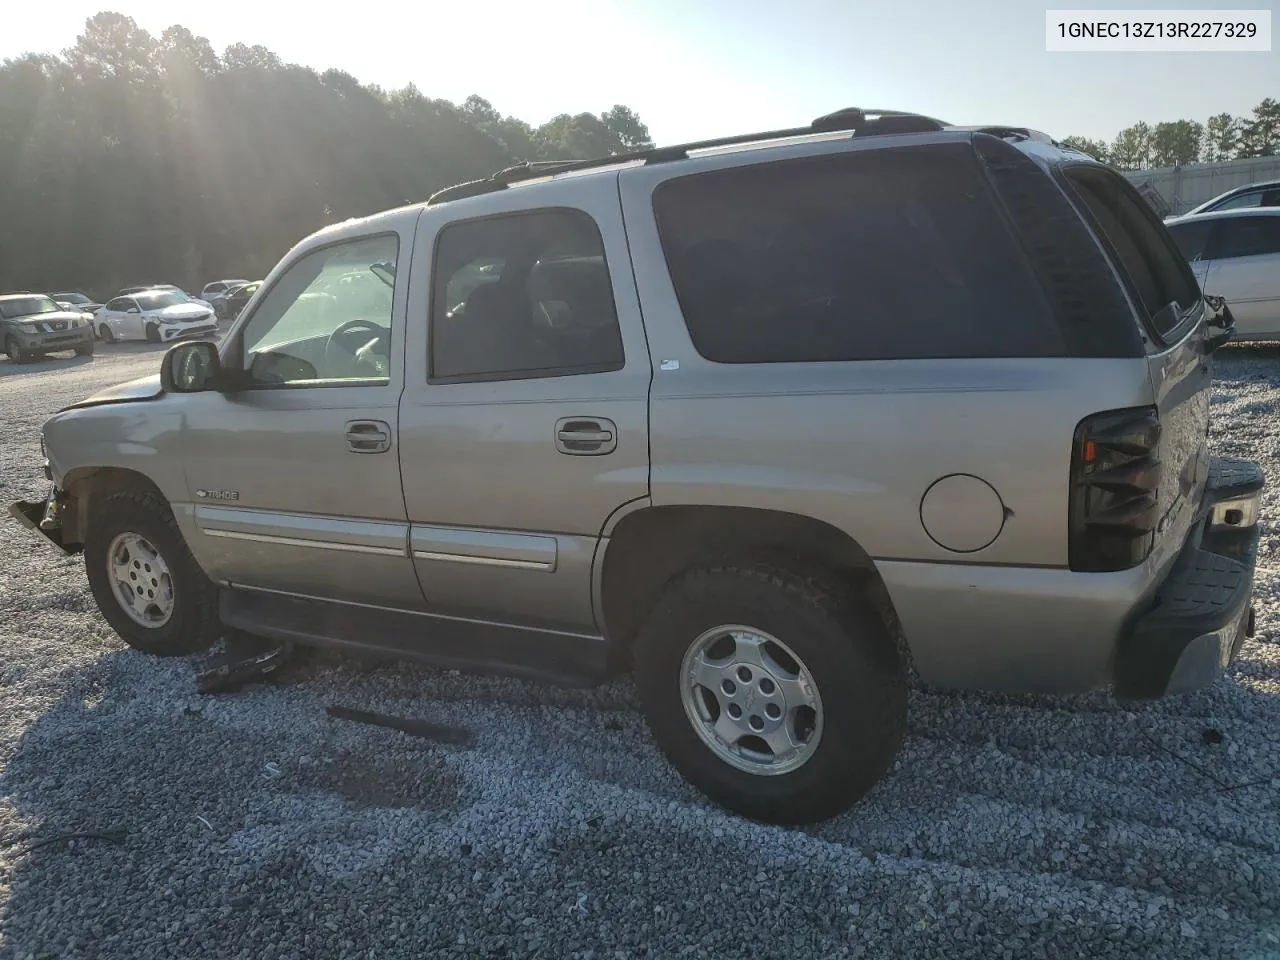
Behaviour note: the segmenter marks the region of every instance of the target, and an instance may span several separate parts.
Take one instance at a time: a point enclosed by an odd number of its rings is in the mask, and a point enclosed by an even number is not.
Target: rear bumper
[[[1113,683],[1117,698],[1151,698],[1203,688],[1217,679],[1234,659],[1246,638],[1253,635],[1252,593],[1259,533],[1257,522],[1259,497],[1265,482],[1258,465],[1244,461],[1217,460],[1213,463],[1202,509],[1204,514],[1149,605],[1131,620],[1117,644]]]
[[[1120,697],[1152,697],[1205,685],[1221,674],[1249,631],[1258,502],[1264,479],[1255,463],[1214,459],[1204,495],[1185,542],[1176,555],[1115,573],[1081,573],[1059,568],[880,560],[876,565],[892,601],[920,679],[930,686],[1012,693],[1077,694],[1111,685]]]

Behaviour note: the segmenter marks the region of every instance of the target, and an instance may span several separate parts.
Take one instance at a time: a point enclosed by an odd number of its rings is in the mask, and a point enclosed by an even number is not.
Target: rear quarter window
[[[655,190],[654,209],[672,281],[694,346],[702,357],[721,363],[817,362],[849,360],[1060,356],[1067,353],[1063,335],[1023,254],[1008,229],[970,147],[965,142],[867,150],[745,166],[671,179]]]
[[[1127,283],[1144,316],[1148,328],[1166,342],[1200,298],[1199,287],[1186,259],[1157,216],[1128,182],[1108,168],[1089,165],[1066,167],[1065,176],[1088,212],[1088,219],[1111,256],[1114,264]]]

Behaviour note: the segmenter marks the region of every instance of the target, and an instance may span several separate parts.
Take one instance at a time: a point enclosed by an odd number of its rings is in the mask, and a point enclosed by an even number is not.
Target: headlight
[[[31,333],[36,333],[41,332],[41,326],[37,323],[24,323],[19,325],[24,332]]]

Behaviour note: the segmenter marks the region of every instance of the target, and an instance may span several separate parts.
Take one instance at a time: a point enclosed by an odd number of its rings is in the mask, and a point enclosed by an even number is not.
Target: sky
[[[105,8],[124,13],[155,34],[176,22],[209,39],[217,51],[236,41],[264,45],[289,62],[344,70],[362,81],[396,89],[412,82],[426,95],[458,102],[477,92],[503,113],[537,124],[559,113],[600,112],[619,102],[636,110],[658,144],[805,124],[818,115],[846,106],[910,110],[955,123],[997,123],[1033,126],[1059,138],[1073,134],[1108,140],[1136,120],[1204,119],[1215,113],[1245,114],[1265,96],[1280,97],[1280,44],[1269,53],[1046,53],[1044,12],[1049,5],[1020,0],[558,0],[474,0],[444,4],[434,0],[372,4],[308,4],[270,0],[56,0],[0,0],[0,59],[29,51],[58,52],[73,44],[87,17]],[[1266,4],[1162,1],[1162,8],[1263,8]],[[1131,9],[1140,0],[1090,0],[1090,9]]]

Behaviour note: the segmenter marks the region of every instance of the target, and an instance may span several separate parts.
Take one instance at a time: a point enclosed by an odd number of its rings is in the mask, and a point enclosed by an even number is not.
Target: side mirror
[[[161,386],[165,393],[193,393],[219,389],[223,379],[219,355],[215,344],[207,341],[193,341],[174,345],[165,353],[161,368]]]

